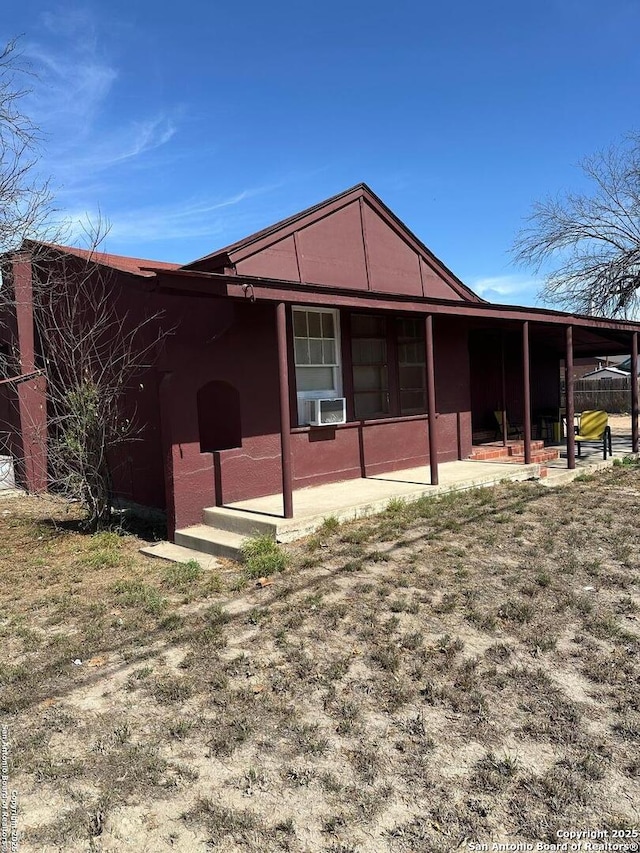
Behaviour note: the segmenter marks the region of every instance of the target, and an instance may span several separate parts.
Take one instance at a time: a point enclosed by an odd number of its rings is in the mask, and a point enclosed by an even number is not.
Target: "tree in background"
[[[46,430],[35,431],[46,446],[48,484],[54,492],[80,502],[85,510],[87,527],[94,530],[109,525],[112,506],[112,473],[121,446],[140,437],[141,428],[136,422],[131,393],[141,373],[151,364],[163,335],[158,314],[140,309],[132,317],[122,296],[120,279],[100,260],[98,251],[106,230],[99,225],[87,228],[88,250],[72,255],[54,245],[61,240],[51,229],[52,198],[48,183],[39,179],[37,169],[40,132],[22,108],[28,91],[19,84],[30,72],[21,60],[15,39],[0,49],[0,259],[4,280],[0,286],[0,371],[0,390],[14,407],[18,408],[18,384],[34,382],[33,373],[25,374],[15,323],[18,301],[12,279],[12,259],[17,256],[27,257],[32,263],[32,287],[28,299],[33,318],[37,373],[46,379]]]
[[[130,293],[127,299],[120,280],[114,271],[100,263],[97,250],[102,237],[96,234],[85,258],[75,257],[47,244],[31,244],[33,271],[33,306],[34,324],[42,366],[47,382],[47,451],[50,487],[59,494],[79,501],[86,512],[87,528],[94,530],[108,526],[112,518],[112,472],[122,445],[140,439],[142,426],[137,422],[135,408],[131,402],[142,377],[155,360],[165,333],[161,326],[161,313],[145,310],[130,312]]]
[[[17,247],[23,238],[42,234],[50,214],[52,198],[48,182],[40,179],[36,171],[40,131],[23,109],[23,102],[29,90],[20,84],[30,75],[28,69],[21,59],[16,40],[12,40],[4,48],[0,48],[0,253]]]
[[[526,228],[521,231],[515,240],[514,253],[517,262],[538,272],[549,267],[540,296],[569,310],[595,315],[628,317],[637,315],[640,304],[640,134],[632,134],[621,144],[583,160],[580,166],[592,185],[589,193],[568,193],[557,198],[535,203]]]

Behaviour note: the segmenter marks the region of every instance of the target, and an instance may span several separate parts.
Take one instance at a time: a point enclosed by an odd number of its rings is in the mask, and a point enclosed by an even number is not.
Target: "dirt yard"
[[[278,567],[279,554],[261,542],[246,568],[229,563],[213,574],[195,564],[173,565],[141,557],[136,535],[83,535],[64,506],[44,499],[0,499],[1,619],[0,706],[8,752],[9,791],[17,790],[19,851],[31,851],[291,851],[295,853],[448,853],[494,842],[558,842],[558,831],[609,831],[608,840],[638,850],[640,802],[640,531],[638,527],[640,468],[629,462],[553,491],[531,482],[456,494],[408,505],[395,501],[382,516],[344,526],[329,518],[320,533],[286,551],[288,566],[258,589],[255,578]]]
[[[613,414],[608,416],[608,420],[611,430],[614,435],[622,435],[631,436],[631,416],[623,414]]]

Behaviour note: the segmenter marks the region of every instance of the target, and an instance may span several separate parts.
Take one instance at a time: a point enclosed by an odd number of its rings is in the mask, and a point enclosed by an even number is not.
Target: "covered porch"
[[[176,531],[175,544],[183,548],[233,559],[240,555],[243,542],[250,536],[267,534],[280,542],[294,541],[319,529],[328,517],[342,522],[382,512],[392,500],[414,501],[424,497],[437,497],[450,492],[490,486],[505,481],[515,482],[540,478],[540,465],[520,465],[465,461],[448,462],[439,465],[439,483],[431,486],[432,474],[429,466],[393,471],[369,477],[308,487],[292,492],[294,511],[291,517],[283,517],[284,496],[282,492],[205,509],[203,515],[204,523]],[[162,556],[166,543],[144,550],[151,555]],[[177,552],[176,559],[188,559],[189,555]]]
[[[442,487],[445,491],[468,487],[455,485],[459,475],[463,483],[472,470],[460,467],[487,461],[463,452],[460,440],[458,462],[439,461],[439,449],[442,443],[441,408],[436,388],[436,377],[440,367],[438,350],[434,345],[434,329],[454,316],[467,331],[469,344],[472,418],[474,374],[473,351],[474,334],[487,335],[499,352],[499,360],[491,369],[493,385],[499,387],[500,403],[494,411],[503,448],[509,445],[508,400],[519,397],[522,422],[521,445],[514,459],[495,459],[489,464],[518,465],[531,470],[538,465],[537,476],[543,479],[551,473],[551,482],[559,482],[559,471],[573,471],[596,466],[602,461],[602,446],[584,443],[581,456],[577,456],[574,429],[567,429],[565,441],[540,440],[541,426],[561,421],[559,372],[561,359],[565,366],[566,397],[564,415],[567,424],[575,424],[573,358],[601,353],[609,355],[630,352],[631,377],[638,377],[638,324],[564,314],[543,309],[528,309],[489,305],[455,306],[434,303],[418,306],[407,301],[401,306],[424,324],[426,421],[425,441],[428,445],[429,465],[371,476],[365,475],[356,483],[375,481],[430,484],[429,494]],[[294,490],[291,477],[290,414],[287,398],[291,382],[290,364],[286,358],[287,330],[285,319],[286,303],[283,299],[276,308],[279,360],[281,454],[282,458],[282,510],[285,520],[294,518]],[[640,444],[638,382],[632,381],[629,402],[630,419],[626,427],[618,429],[613,440],[612,458],[638,453]],[[545,362],[542,371],[533,361],[534,357]],[[511,360],[505,342],[506,336],[510,338]],[[376,307],[388,312],[391,306],[382,304]],[[260,500],[271,501],[263,506],[275,506],[271,497]],[[327,484],[338,490],[344,483]],[[297,500],[304,493],[296,490]],[[555,371],[555,381],[548,381]],[[565,474],[563,480],[572,479]]]
[[[143,550],[151,555],[183,560],[195,556],[188,549],[215,556],[238,558],[242,545],[248,536],[266,534],[281,542],[293,541],[320,529],[328,517],[342,522],[378,513],[386,509],[392,500],[414,501],[423,498],[436,498],[450,492],[494,486],[500,483],[536,480],[546,487],[559,486],[579,476],[597,471],[632,453],[631,417],[623,416],[613,420],[612,429],[613,455],[604,462],[600,447],[585,444],[581,458],[575,458],[575,468],[567,469],[567,443],[554,445],[560,455],[558,459],[539,464],[525,464],[500,460],[477,461],[463,460],[439,464],[439,483],[431,486],[432,472],[428,466],[389,472],[370,477],[294,490],[292,497],[295,509],[291,518],[285,518],[283,511],[283,493],[279,493],[232,503],[222,507],[211,507],[204,510],[204,523],[176,532],[176,545],[161,543]]]
[[[579,357],[631,353],[631,377],[638,366],[637,333],[632,324],[559,314],[554,312],[532,312],[531,319],[517,324],[506,317],[499,321],[493,316],[475,320],[470,332],[473,439],[472,459],[498,459],[507,452],[519,454],[526,462],[539,462],[554,468],[561,466],[572,470],[579,464],[573,430],[567,430],[566,424],[578,424],[580,415],[574,403],[574,359]],[[638,383],[631,381],[627,410],[630,414],[624,426],[625,438],[617,425],[617,445],[628,445],[626,453],[638,453]],[[565,399],[560,398],[560,363],[564,361]],[[593,455],[593,448],[587,444],[583,449],[586,458]]]
[[[555,485],[557,473],[567,475],[567,442],[563,441],[549,446],[558,450],[559,458],[532,464],[494,460],[478,461],[470,459],[439,464],[439,483],[431,486],[431,471],[429,466],[394,471],[370,477],[295,490],[294,495],[296,511],[293,520],[282,519],[283,495],[276,494],[233,503],[221,509],[230,517],[244,515],[262,519],[271,519],[283,537],[280,541],[287,541],[287,534],[305,528],[304,532],[310,532],[327,517],[334,516],[341,521],[382,511],[392,499],[416,500],[421,497],[435,497],[449,492],[488,486],[507,480],[513,482],[538,479],[545,485]],[[571,478],[613,465],[613,459],[622,459],[631,455],[633,451],[630,416],[618,416],[612,420],[612,456],[603,462],[601,446],[594,444],[584,444],[580,458],[576,456]],[[313,520],[314,526],[306,529]]]
[[[637,442],[634,450],[632,415],[614,415],[609,418],[612,442],[612,456],[604,462],[601,443],[593,443],[583,444],[581,456],[574,455],[574,469],[568,466],[569,449],[567,440],[550,445],[559,451],[559,458],[545,463],[548,473],[547,478],[550,484],[559,483],[572,478],[566,475],[579,475],[585,473],[589,473],[612,464],[614,459],[623,459],[637,453]]]
[[[470,460],[476,414],[493,419],[494,437],[509,442],[507,417],[522,424],[522,465],[550,463],[535,454],[542,415],[558,419],[560,404],[560,360],[565,360],[567,379],[566,421],[574,423],[572,359],[582,355],[631,353],[632,371],[637,370],[638,324],[561,313],[549,310],[496,305],[480,302],[336,289],[287,281],[215,273],[172,271],[159,274],[160,289],[212,299],[235,310],[238,347],[235,357],[208,362],[220,371],[238,363],[252,348],[247,334],[263,328],[265,336],[264,358],[233,379],[244,398],[244,412],[251,414],[256,388],[255,371],[272,358],[272,372],[261,384],[272,383],[268,409],[269,427],[259,424],[243,432],[233,446],[204,445],[189,464],[197,467],[200,480],[204,451],[211,451],[216,489],[209,486],[200,506],[235,507],[246,501],[262,501],[287,520],[301,515],[296,502],[303,500],[310,487],[352,492],[356,483],[404,480],[420,467],[419,482],[437,489],[449,464]],[[370,414],[359,408],[353,325],[355,316],[386,322],[388,353],[398,346],[389,336],[396,320],[407,317],[414,326],[415,366],[422,370],[421,404],[413,413],[397,405]],[[295,327],[295,316],[308,310],[334,316],[332,346],[343,355],[332,368],[343,380],[331,395],[345,398],[347,420],[333,425],[309,425],[300,419],[296,397],[300,368],[294,351],[300,334]],[[377,390],[402,399],[403,390],[382,356],[377,374],[389,376],[388,386]],[[638,452],[638,393],[633,383],[630,452]],[[572,433],[561,453],[561,465],[574,471],[578,462]],[[178,531],[200,527],[189,507],[189,527],[177,516]],[[177,432],[172,443],[184,449]],[[175,471],[171,472],[171,483],[179,482]],[[184,467],[182,456],[173,463]],[[166,408],[176,407],[171,397]],[[481,399],[477,389],[487,390]]]

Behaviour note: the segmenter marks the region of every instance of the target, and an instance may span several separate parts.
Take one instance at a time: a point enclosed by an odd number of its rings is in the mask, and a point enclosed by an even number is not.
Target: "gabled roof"
[[[43,247],[58,253],[69,255],[123,272],[147,278],[155,275],[148,267],[170,270],[178,269],[180,265],[173,263],[161,262],[106,253],[93,250],[87,250],[75,247],[36,241],[25,241],[26,245],[40,254]]]
[[[584,374],[581,378],[582,379],[596,380],[600,378],[629,378],[629,372],[615,367],[605,366]]]
[[[616,365],[618,369],[623,372],[627,375],[629,375],[631,371],[631,357],[629,356]],[[640,371],[640,363],[639,365],[639,373]]]
[[[484,301],[463,284],[398,218],[365,183],[361,183],[324,201],[186,265],[181,269],[208,272],[235,272],[239,275],[250,275],[361,290],[409,294],[478,302]]]

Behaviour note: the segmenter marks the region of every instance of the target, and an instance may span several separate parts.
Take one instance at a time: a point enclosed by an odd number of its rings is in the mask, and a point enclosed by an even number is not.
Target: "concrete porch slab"
[[[429,466],[396,471],[361,479],[355,479],[296,490],[293,495],[294,519],[283,519],[282,495],[278,494],[237,502],[221,507],[213,507],[205,510],[206,524],[249,535],[253,532],[271,533],[279,542],[293,541],[317,530],[326,517],[335,517],[341,522],[377,513],[385,509],[392,499],[416,500],[424,496],[434,496],[452,491],[492,485],[505,480],[519,481],[540,478],[540,465],[515,465],[511,463],[481,462],[465,460],[444,463],[439,466],[439,486],[431,486]]]
[[[439,467],[440,485],[430,486],[430,470],[428,466],[408,469],[297,490],[293,495],[294,519],[284,519],[282,494],[276,494],[232,503],[222,507],[210,507],[203,510],[203,523],[175,531],[175,544],[162,543],[143,549],[143,553],[181,562],[195,558],[205,567],[218,556],[241,560],[244,541],[254,535],[267,535],[281,542],[290,542],[310,534],[317,530],[328,516],[344,522],[383,511],[392,499],[410,501],[454,491],[492,485],[506,481],[540,480],[544,485],[560,485],[584,473],[613,464],[613,459],[602,461],[602,449],[595,445],[585,445],[574,472],[566,469],[566,445],[556,445],[549,448],[560,453],[561,458],[525,465],[514,456],[507,460],[467,460],[442,463]],[[612,429],[614,458],[631,455],[631,439],[629,429]]]

